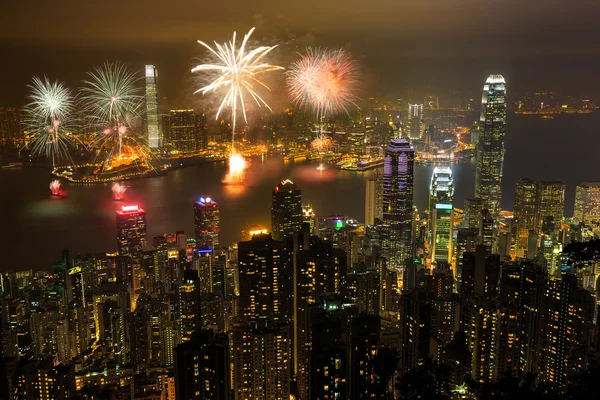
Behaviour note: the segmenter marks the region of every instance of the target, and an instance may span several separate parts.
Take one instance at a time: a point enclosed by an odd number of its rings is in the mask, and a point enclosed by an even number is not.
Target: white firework
[[[238,107],[240,107],[243,115],[244,121],[247,122],[246,111],[246,100],[252,98],[259,107],[264,105],[268,110],[273,111],[259,94],[260,89],[270,90],[268,86],[260,80],[261,75],[270,71],[281,70],[285,68],[264,62],[265,56],[278,46],[261,46],[250,49],[248,45],[248,41],[255,28],[252,28],[245,36],[240,46],[236,48],[236,32],[233,33],[233,39],[226,43],[220,44],[214,41],[214,49],[202,41],[198,40],[216,59],[214,63],[201,64],[192,69],[192,72],[214,72],[218,74],[216,78],[208,84],[194,92],[205,94],[211,92],[216,92],[223,88],[224,94],[215,119],[218,119],[224,108],[230,108],[232,115],[233,135],[235,131]]]
[[[39,157],[43,155],[52,162],[53,166],[61,159],[70,159],[69,149],[74,143],[74,137],[71,133],[74,108],[74,101],[70,91],[64,84],[57,81],[52,82],[46,77],[42,80],[35,76],[29,86],[30,91],[29,98],[31,102],[25,107],[25,126],[30,135],[32,155]]]
[[[135,149],[140,158],[144,159],[150,156],[148,149],[140,135],[136,135],[135,130],[136,124],[141,118],[144,106],[144,99],[141,89],[138,84],[141,78],[134,72],[122,64],[106,62],[103,67],[88,73],[90,79],[83,82],[87,85],[81,89],[85,113],[91,127],[96,134],[91,147],[98,149],[106,154],[105,167],[113,156],[120,156],[126,144]]]

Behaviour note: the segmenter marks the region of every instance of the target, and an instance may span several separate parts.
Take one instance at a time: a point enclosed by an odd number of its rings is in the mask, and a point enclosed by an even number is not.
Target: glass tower
[[[431,227],[432,232],[431,241],[431,249],[432,261],[445,261],[450,262],[452,257],[453,216],[453,197],[454,193],[452,172],[450,168],[446,167],[435,167],[433,173],[430,188],[430,196],[429,200]]]
[[[157,76],[157,70],[155,66],[151,65],[146,65],[145,68],[146,90],[146,105],[147,127],[147,136],[148,144],[151,149],[157,149],[162,147],[163,141],[162,135],[159,126],[158,99]]]
[[[392,140],[385,151],[383,186],[383,211],[384,233],[382,237],[382,246],[388,262],[388,268],[402,270],[406,259],[412,256],[412,237],[414,170],[414,150],[405,138],[397,138]]]
[[[489,209],[491,217],[497,223],[500,211],[501,187],[505,147],[504,139],[506,131],[506,89],[505,80],[502,75],[490,75],[487,79],[483,89],[481,112],[481,118],[482,130],[477,147],[476,160],[476,181],[475,191],[476,197],[483,200],[484,208]]]

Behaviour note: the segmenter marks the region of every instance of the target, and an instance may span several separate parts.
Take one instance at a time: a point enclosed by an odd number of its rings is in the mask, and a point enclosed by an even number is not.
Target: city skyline
[[[11,57],[0,68],[0,136],[0,248],[0,400],[228,400],[401,399],[478,400],[514,398],[587,399],[600,395],[600,302],[600,179],[596,167],[600,98],[594,67],[600,60],[595,12],[600,13],[600,3],[584,0],[569,6],[558,0],[544,2],[455,0],[387,1],[370,6],[357,0],[279,4],[270,0],[208,4],[148,0],[142,8],[110,1],[93,9],[86,3],[52,5],[37,0],[29,7],[12,2],[0,16],[0,49]],[[53,30],[42,23],[55,16]]]

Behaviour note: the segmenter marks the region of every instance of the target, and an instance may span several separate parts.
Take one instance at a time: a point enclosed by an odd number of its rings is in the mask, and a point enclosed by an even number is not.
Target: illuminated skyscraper
[[[285,179],[273,189],[272,196],[272,207],[271,211],[272,227],[272,235],[275,240],[281,240],[301,230],[303,218],[302,205],[302,198],[300,189],[290,179]]]
[[[528,245],[529,235],[536,230],[536,206],[537,186],[535,181],[527,178],[523,178],[518,181],[515,192],[514,219],[516,223],[515,251],[517,257],[522,258],[526,257],[526,252]]]
[[[492,219],[497,223],[499,218],[501,194],[501,184],[503,173],[503,167],[505,147],[504,139],[506,131],[506,89],[505,80],[502,75],[490,75],[487,79],[483,90],[480,121],[483,127],[477,146],[475,191],[476,197],[483,200],[485,208],[489,209]]]
[[[452,244],[453,230],[453,209],[454,193],[452,171],[447,167],[435,167],[432,176],[429,196],[429,213],[431,232],[431,255],[432,261],[451,261],[453,248]]]
[[[584,369],[587,364],[587,354],[580,350],[588,348],[592,339],[591,330],[594,317],[594,297],[592,293],[578,286],[576,275],[568,273],[562,276],[550,278],[545,297],[546,310],[543,320],[544,336],[541,378],[550,388],[563,392],[573,372]]]
[[[556,238],[561,228],[562,221],[564,217],[564,201],[565,185],[560,181],[538,181],[536,208],[536,228],[538,233],[542,232],[544,221],[551,217],[554,227],[554,238]]]
[[[195,237],[196,237],[198,247],[212,247],[218,245],[220,228],[220,213],[219,206],[212,198],[201,196],[194,204]]]
[[[408,123],[409,137],[412,139],[419,139],[421,136],[423,129],[422,130],[423,118],[423,104],[409,104],[408,119]]]
[[[575,204],[573,217],[576,223],[580,223],[587,225],[598,224],[600,221],[600,182],[584,182],[576,187],[575,198]]]
[[[382,220],[383,216],[383,180],[380,178],[374,178],[372,179],[367,179],[366,182],[365,205],[365,225],[374,225],[376,220]]]
[[[311,205],[306,205],[302,207],[303,217],[303,223],[307,223],[309,225],[311,234],[313,232],[314,232],[316,217],[315,213]]]
[[[169,118],[169,129],[168,144],[171,145],[174,150],[181,152],[191,152],[197,150],[198,138],[197,118],[193,110],[171,110]]]
[[[430,196],[429,200],[431,228],[432,233],[431,238],[431,251],[432,261],[445,261],[450,262],[452,257],[453,227],[453,207],[454,193],[452,171],[447,167],[435,167],[433,173],[430,188]]]
[[[480,228],[483,209],[483,203],[481,199],[473,198],[465,199],[464,204],[464,208],[463,227],[468,228],[474,228],[478,229]]]
[[[162,134],[159,127],[159,119],[157,78],[157,68],[153,65],[146,65],[145,68],[146,90],[146,101],[147,135],[148,144],[151,149],[158,149],[162,147],[163,141]]]
[[[393,139],[385,151],[383,186],[383,212],[384,232],[382,242],[383,250],[388,262],[388,268],[393,269],[402,268],[406,259],[412,256],[413,197],[414,177],[414,150],[405,138]]]
[[[238,243],[239,296],[239,316],[247,321],[259,318],[268,318],[276,322],[287,321],[289,301],[292,291],[291,282],[292,278],[291,269],[287,260],[286,248],[284,242],[274,240],[269,234],[257,234],[249,241]]]
[[[135,205],[129,206],[122,206],[121,210],[117,210],[116,215],[118,249],[119,255],[131,257],[135,256],[141,250],[142,241],[147,240],[146,223],[146,215],[144,210]]]

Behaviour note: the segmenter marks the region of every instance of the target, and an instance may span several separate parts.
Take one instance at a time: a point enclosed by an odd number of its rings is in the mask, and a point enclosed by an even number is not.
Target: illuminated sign
[[[122,206],[122,210],[123,212],[138,211],[139,209],[138,205],[132,205],[130,206]]]
[[[212,198],[208,197],[200,197],[198,203],[203,204],[215,204],[214,200]]]
[[[437,209],[450,210],[454,207],[450,204],[436,204],[435,208]]]
[[[343,220],[336,220],[335,223],[335,228],[338,229],[344,228],[345,224]]]

